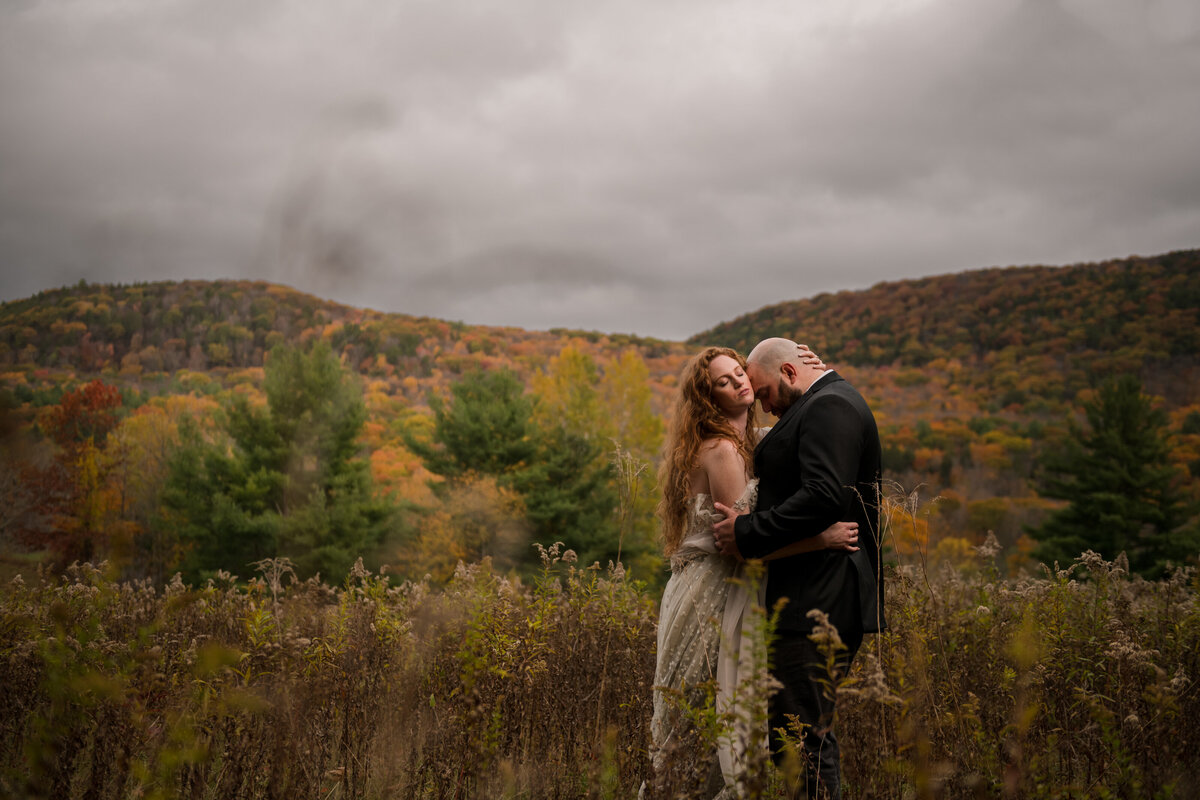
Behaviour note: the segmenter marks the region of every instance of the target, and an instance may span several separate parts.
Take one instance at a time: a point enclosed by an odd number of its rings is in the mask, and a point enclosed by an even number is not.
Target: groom
[[[838,652],[838,667],[844,676],[866,632],[877,632],[884,627],[879,551],[879,505],[881,450],[875,418],[861,395],[834,371],[803,365],[799,344],[775,337],[761,342],[749,354],[747,372],[762,409],[779,417],[776,424],[763,438],[754,452],[754,470],[760,482],[756,511],[740,515],[718,504],[726,519],[715,526],[716,546],[727,556],[756,559],[792,542],[819,534],[837,520],[858,522],[860,546],[856,552],[821,550],[768,562],[766,593],[768,610],[785,597],[772,656],[772,672],[783,688],[770,699],[771,748],[777,760],[781,757],[778,728],[787,728],[790,715],[805,724],[804,737],[808,798],[840,798],[840,764],[838,743],[831,726],[834,708],[824,656],[809,637],[815,622],[807,616],[810,609],[825,611],[847,649]]]

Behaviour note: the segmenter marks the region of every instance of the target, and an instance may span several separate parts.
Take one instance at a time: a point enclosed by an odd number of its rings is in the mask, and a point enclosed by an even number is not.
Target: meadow
[[[62,577],[11,581],[0,596],[0,795],[23,798],[634,798],[648,777],[657,595],[618,566],[584,568],[558,547],[543,551],[541,572],[527,580],[500,574],[487,562],[461,566],[445,586],[410,581],[398,584],[358,567],[341,587],[296,580],[285,560],[263,560],[249,580],[225,574],[200,586],[117,582],[101,566],[75,565]],[[1200,586],[1195,568],[1178,569],[1166,580],[1151,583],[1089,552],[1067,567],[1012,579],[999,577],[996,549],[985,545],[957,567],[902,564],[888,568],[888,632],[867,639],[850,675],[835,676],[848,798],[1200,798],[1195,779],[1200,762]],[[775,769],[765,764],[751,796],[783,797]],[[686,781],[674,784],[650,781],[662,796],[692,797]]]
[[[698,796],[687,756],[705,749],[732,721],[697,711],[699,738],[653,776],[648,756],[657,606],[665,576],[652,515],[658,491],[638,474],[656,459],[681,364],[703,342],[747,348],[761,335],[804,337],[868,396],[880,422],[886,478],[938,496],[922,508],[901,490],[888,514],[887,632],[867,639],[850,675],[834,675],[847,798],[1200,798],[1197,569],[1159,569],[1200,553],[1200,370],[1197,366],[1200,252],[1063,267],[1012,268],[934,277],[769,306],[677,343],[600,332],[492,328],[351,308],[259,281],[195,281],[67,287],[0,305],[0,797],[29,798],[629,798]],[[1043,482],[1049,457],[1068,450],[1098,393],[1098,375],[1137,374],[1146,393],[1135,442],[1087,450],[1068,473],[1111,478],[1083,497],[1063,496]],[[1059,552],[1039,552],[1037,531],[1065,505],[1086,510]],[[744,784],[747,797],[783,797],[779,774],[766,762]],[[1098,551],[1048,570],[1039,560],[1074,559],[1083,542]],[[561,542],[540,560],[527,543]]]

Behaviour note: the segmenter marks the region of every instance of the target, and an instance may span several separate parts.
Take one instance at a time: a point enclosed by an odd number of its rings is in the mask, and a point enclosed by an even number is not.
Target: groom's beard
[[[804,392],[791,386],[785,381],[780,379],[777,389],[777,395],[778,399],[776,411],[779,417],[788,410],[803,396]]]

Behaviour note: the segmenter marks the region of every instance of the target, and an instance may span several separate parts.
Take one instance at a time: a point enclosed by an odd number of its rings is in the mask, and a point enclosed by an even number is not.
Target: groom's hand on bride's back
[[[717,511],[725,515],[725,519],[714,525],[714,537],[717,549],[723,555],[739,560],[744,560],[739,552],[734,531],[734,524],[738,514],[734,509],[730,508],[719,502],[715,502],[714,505]]]

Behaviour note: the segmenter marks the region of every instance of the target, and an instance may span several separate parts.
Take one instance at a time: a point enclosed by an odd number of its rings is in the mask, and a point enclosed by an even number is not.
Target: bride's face
[[[755,399],[750,380],[738,362],[729,356],[719,355],[710,362],[708,370],[712,387],[712,398],[717,407],[727,414],[734,415],[739,414],[754,403]]]

